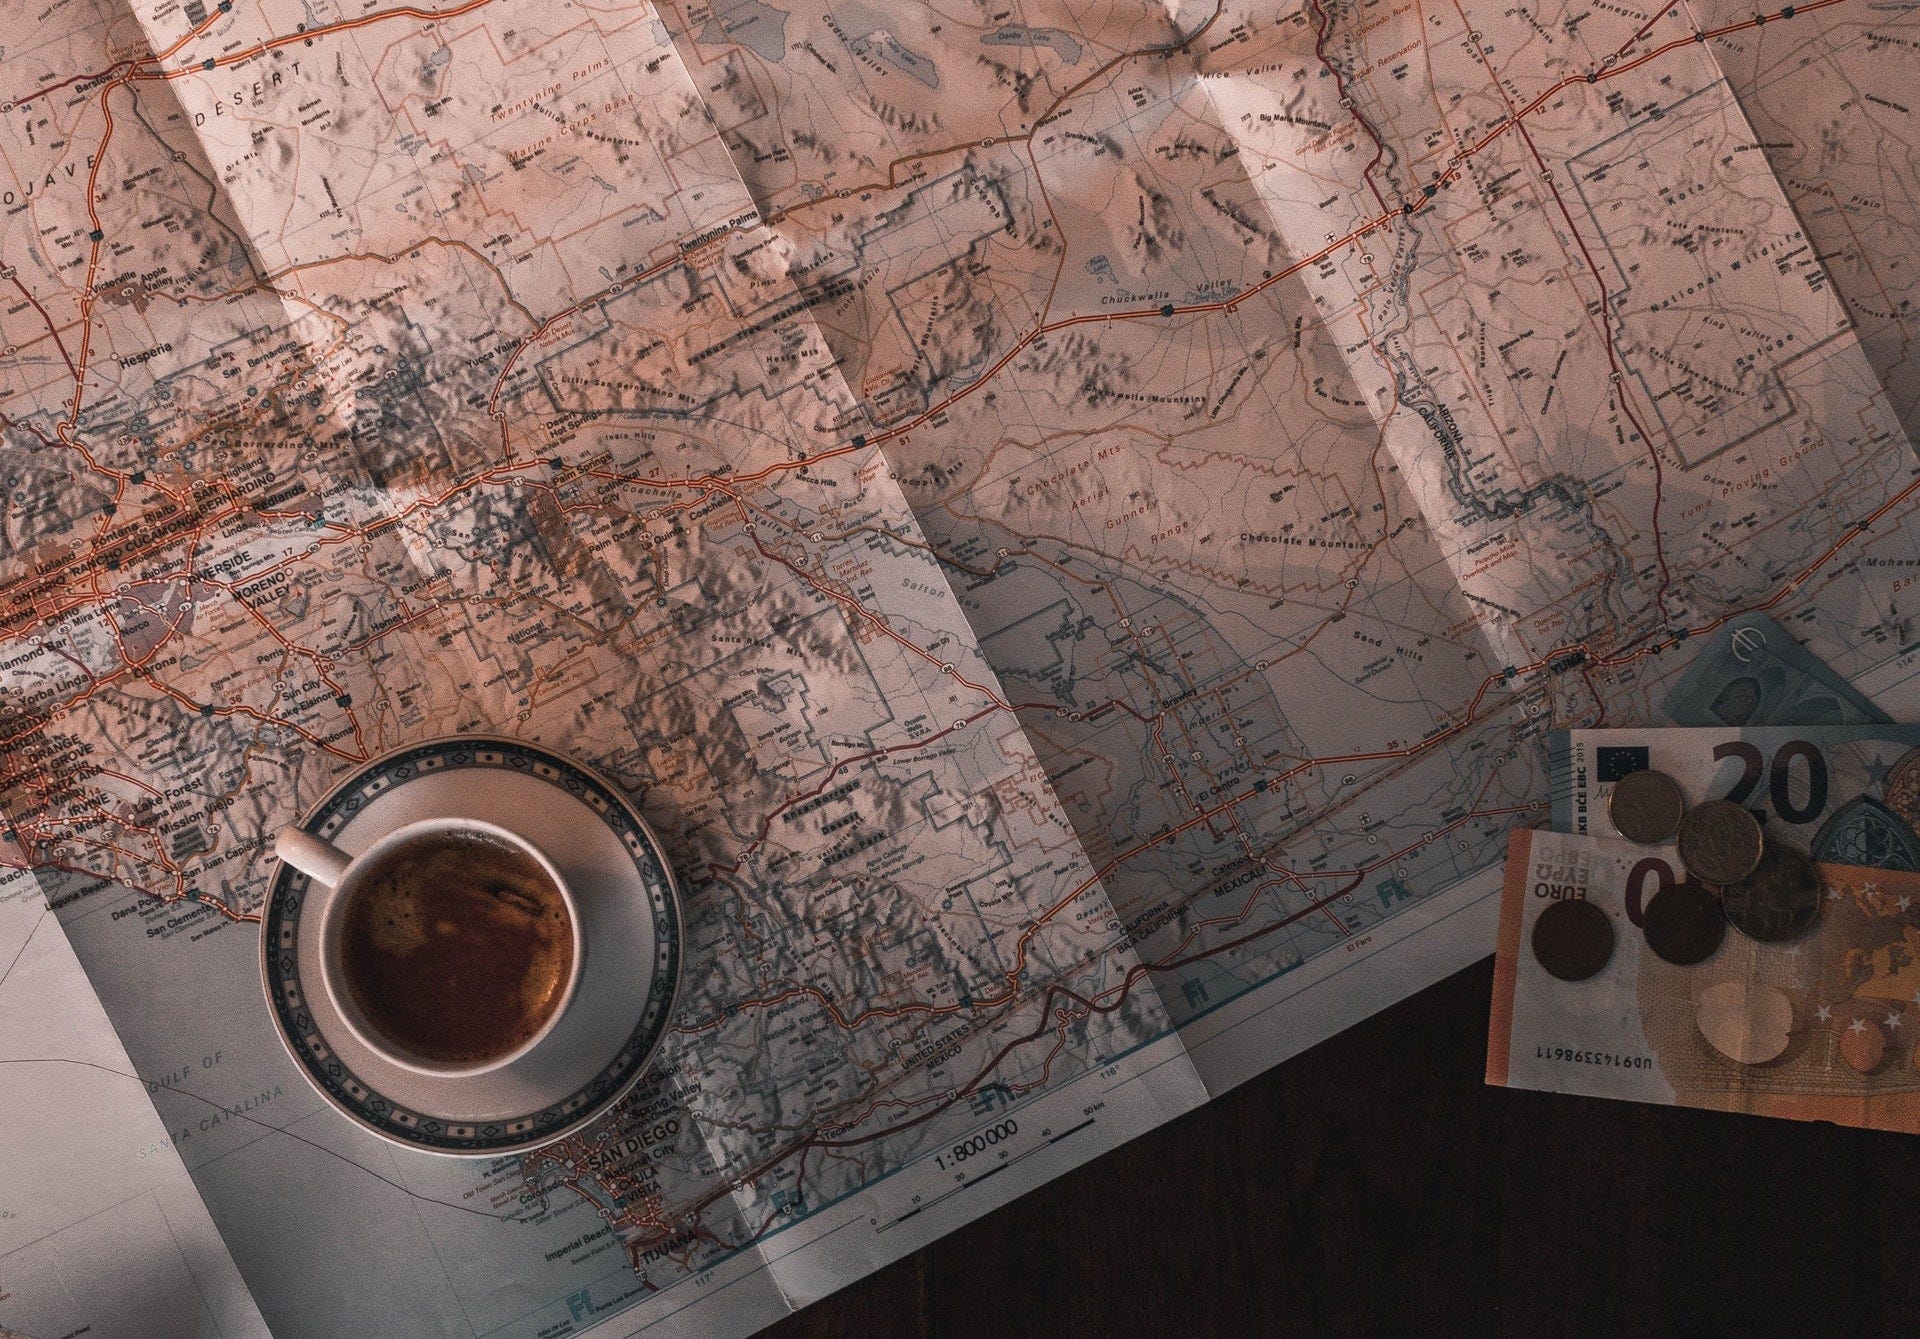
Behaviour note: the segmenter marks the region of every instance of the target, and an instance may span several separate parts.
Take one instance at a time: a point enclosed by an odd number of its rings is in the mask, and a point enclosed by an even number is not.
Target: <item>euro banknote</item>
[[[1733,618],[1709,635],[1690,666],[1663,703],[1663,712],[1681,726],[1737,726],[1803,724],[1885,723],[1889,718],[1834,670],[1765,614],[1751,613]]]
[[[1920,969],[1908,947],[1920,936],[1920,874],[1835,865],[1819,866],[1824,886],[1822,911],[1804,936],[1788,943],[1756,943],[1729,927],[1715,952],[1692,966],[1674,966],[1651,951],[1639,927],[1650,899],[1681,872],[1671,847],[1643,847],[1619,840],[1526,830],[1512,833],[1501,908],[1486,1076],[1490,1084],[1920,1133]],[[1582,980],[1560,980],[1543,969],[1532,945],[1533,930],[1546,909],[1575,897],[1603,910],[1614,934],[1611,955],[1599,972]]]
[[[1648,767],[1674,777],[1691,805],[1725,797],[1754,811],[1768,837],[1795,845],[1821,861],[1920,871],[1920,725],[1855,724],[1819,726],[1579,729],[1555,732],[1548,740],[1553,827],[1558,831],[1611,837],[1617,835],[1609,822],[1607,800],[1614,784],[1628,772]]]

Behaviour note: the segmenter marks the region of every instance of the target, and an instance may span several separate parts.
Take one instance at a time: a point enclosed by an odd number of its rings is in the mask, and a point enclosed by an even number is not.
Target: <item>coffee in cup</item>
[[[558,1008],[571,974],[573,955],[571,917],[557,885],[528,853],[475,830],[430,833],[386,852],[356,880],[343,907],[340,940],[342,977],[354,1003],[374,1031],[420,1058],[443,1064],[481,1064],[521,1048],[539,1033]]]
[[[570,893],[553,863],[524,839],[492,824],[447,819],[408,824],[352,857],[295,828],[279,834],[276,851],[332,893],[316,910],[322,943],[322,980],[349,1028],[369,1047],[407,1068],[438,1074],[479,1073],[522,1055],[550,1031],[569,1002],[579,976],[582,945]]]

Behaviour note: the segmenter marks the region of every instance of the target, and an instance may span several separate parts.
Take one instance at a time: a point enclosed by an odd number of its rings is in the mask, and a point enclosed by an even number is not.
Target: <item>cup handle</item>
[[[275,852],[279,859],[306,874],[318,883],[331,887],[336,886],[352,858],[340,849],[313,836],[296,825],[279,830],[275,838]]]

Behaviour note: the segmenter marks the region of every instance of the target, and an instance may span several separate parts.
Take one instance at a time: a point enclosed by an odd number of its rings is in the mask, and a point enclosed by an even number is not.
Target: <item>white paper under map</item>
[[[0,1334],[145,1339],[208,1335],[261,1337],[268,1330],[154,1108],[38,886],[23,869],[0,872],[0,1160],[9,1170],[0,1188]],[[204,1067],[210,1057],[181,1055],[176,1068],[182,1075]]]

